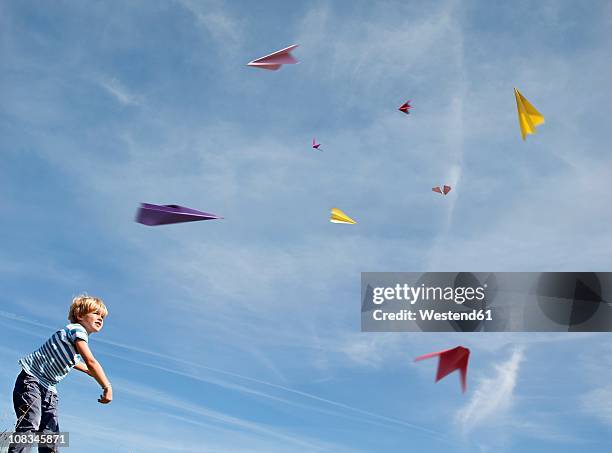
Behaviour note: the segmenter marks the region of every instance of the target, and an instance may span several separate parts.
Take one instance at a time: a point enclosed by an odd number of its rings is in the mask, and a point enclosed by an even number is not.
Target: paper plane
[[[152,226],[196,221],[218,219],[222,219],[223,217],[177,205],[158,205],[146,203],[142,203],[137,213],[136,222],[146,225]]]
[[[416,358],[415,361],[418,361],[438,356],[440,357],[436,375],[436,382],[437,382],[455,370],[460,370],[461,387],[464,393],[467,387],[466,380],[469,355],[470,355],[470,349],[459,346],[455,348],[423,355]]]
[[[318,150],[320,146],[320,143],[316,143],[316,141],[314,137],[312,143],[312,148]]]
[[[451,191],[451,187],[447,185],[444,185],[442,189],[439,186],[432,188],[432,191],[445,195],[446,195]]]
[[[514,92],[517,105],[519,123],[521,131],[522,139],[525,140],[527,135],[536,133],[536,126],[544,123],[544,116],[514,87]]]
[[[299,61],[293,57],[290,52],[299,45],[292,45],[288,47],[252,61],[247,64],[249,66],[258,67],[263,69],[272,70],[277,70],[284,64],[295,64]]]
[[[408,101],[401,105],[398,110],[402,111],[403,113],[407,114],[411,113],[409,111],[412,107],[410,104],[411,101],[409,99]]]
[[[331,211],[331,215],[330,222],[335,223],[352,224],[356,224],[356,221],[351,218],[338,208],[332,208]]]

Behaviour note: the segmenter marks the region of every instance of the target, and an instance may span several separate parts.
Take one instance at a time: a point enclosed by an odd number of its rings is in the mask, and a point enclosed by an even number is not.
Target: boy
[[[13,394],[13,403],[17,417],[16,432],[59,432],[59,425],[57,413],[57,401],[56,384],[67,375],[73,367],[94,378],[101,386],[103,391],[98,401],[104,405],[112,401],[112,387],[101,366],[94,357],[88,345],[89,335],[100,331],[108,311],[102,300],[83,294],[73,299],[68,316],[70,324],[55,333],[37,350],[19,360],[22,370],[17,378]],[[15,453],[29,451],[29,446],[11,444],[7,453]],[[54,452],[52,448],[40,446],[38,452]]]

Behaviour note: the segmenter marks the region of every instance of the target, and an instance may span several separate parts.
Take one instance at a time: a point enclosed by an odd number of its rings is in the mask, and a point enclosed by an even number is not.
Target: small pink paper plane
[[[319,150],[320,144],[321,143],[316,143],[316,141],[314,137],[312,143],[312,148],[315,149]]]
[[[436,381],[437,382],[455,370],[460,370],[461,387],[464,393],[467,387],[466,381],[468,362],[470,353],[470,349],[459,346],[452,349],[450,349],[423,355],[416,358],[415,361],[418,361],[438,356],[440,357],[437,370]]]
[[[263,69],[272,70],[277,70],[284,64],[295,64],[299,61],[293,57],[290,52],[299,45],[292,45],[288,47],[272,53],[263,57],[256,59],[252,61],[247,64],[249,66],[258,67]]]
[[[402,111],[403,113],[407,114],[411,113],[409,111],[412,107],[410,104],[411,100],[408,100],[408,101],[401,105],[398,110]]]
[[[444,185],[442,189],[439,186],[432,188],[432,191],[445,195],[446,195],[451,191],[451,187],[447,185]]]

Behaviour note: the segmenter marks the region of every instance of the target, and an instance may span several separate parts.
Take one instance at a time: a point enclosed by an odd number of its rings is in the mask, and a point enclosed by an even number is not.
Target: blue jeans
[[[16,432],[39,432],[43,431],[52,432],[59,432],[59,425],[57,411],[58,398],[56,393],[49,390],[39,383],[37,379],[23,371],[18,375],[13,392],[13,400],[14,408],[17,418]],[[12,444],[8,448],[8,453],[19,453],[32,451],[30,446],[16,446]],[[53,448],[45,447],[38,447],[38,453],[52,453],[59,450]]]

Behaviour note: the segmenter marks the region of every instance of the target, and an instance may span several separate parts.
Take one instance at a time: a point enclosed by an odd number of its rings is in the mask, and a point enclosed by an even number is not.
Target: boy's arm
[[[98,401],[104,404],[109,403],[112,399],[112,388],[110,382],[106,376],[102,367],[93,355],[86,341],[77,339],[75,343],[75,348],[82,358],[88,371],[87,373],[95,379],[101,386],[103,390],[103,393]]]
[[[73,367],[76,369],[85,373],[89,375],[91,375],[88,368],[87,367],[84,362],[79,362]]]

